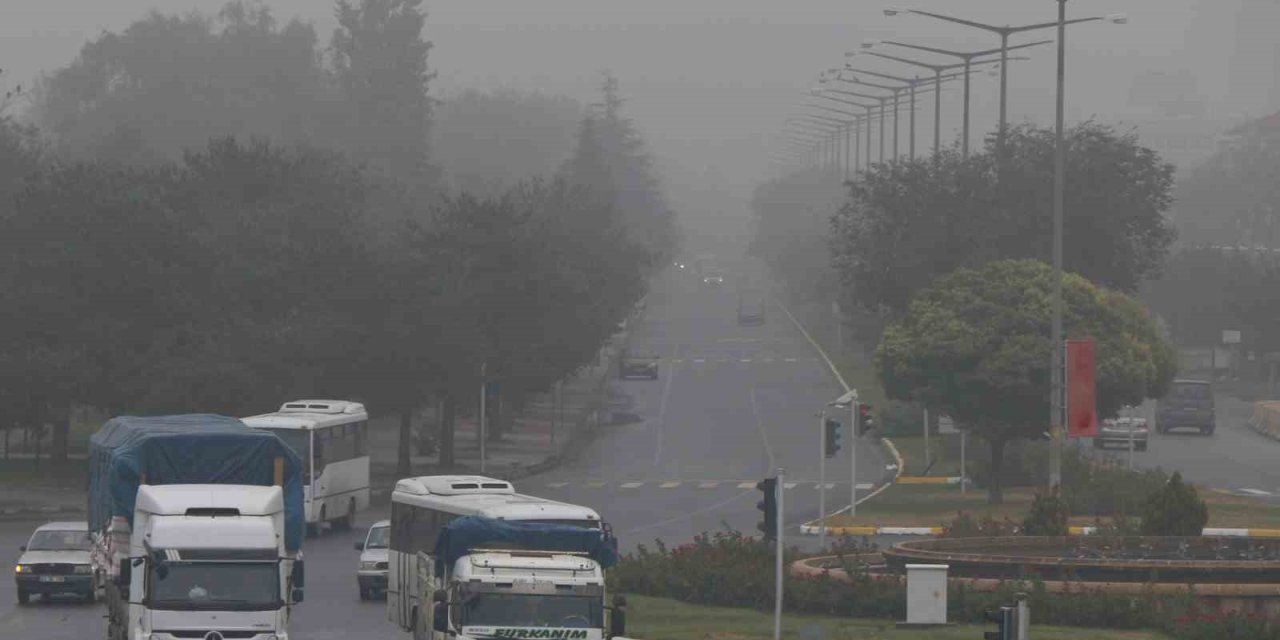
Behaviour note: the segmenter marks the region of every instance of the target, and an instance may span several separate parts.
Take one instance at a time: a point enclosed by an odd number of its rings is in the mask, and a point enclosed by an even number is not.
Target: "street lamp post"
[[[887,102],[894,96],[882,96],[871,94],[832,89],[826,89],[821,91],[875,100],[878,102],[879,122],[880,127],[879,132],[879,158],[880,162],[884,162],[885,134],[885,117],[887,109]],[[823,97],[832,98],[819,93],[814,93],[819,97]],[[857,103],[847,103],[856,105],[871,108]],[[869,150],[868,152],[868,164],[870,163]],[[896,117],[896,107],[895,109],[895,119]]]
[[[971,82],[971,68],[975,62],[979,58],[997,53],[1001,53],[1001,58],[982,61],[978,64],[984,63],[1006,65],[1008,61],[1008,51],[1042,45],[1052,42],[1048,40],[1022,44],[1012,47],[965,52],[911,44],[895,41],[883,40],[877,41],[873,40],[862,43],[864,48],[869,48],[878,44],[884,44],[958,58],[962,61],[964,83],[962,138],[962,154],[967,157],[969,152],[970,130]]]
[[[1070,24],[1095,21],[1105,21],[1117,24],[1127,24],[1127,16],[1123,14],[1113,14],[1062,21],[1047,22],[1013,26],[1006,26],[991,25],[932,12],[892,7],[884,8],[885,16],[895,16],[906,13],[929,17],[984,30],[998,35],[1001,39],[1001,62],[1007,62],[1009,49],[1008,42],[1010,36],[1017,33],[1039,30],[1054,27],[1062,28]],[[1003,150],[1007,123],[1007,66],[1002,63],[1000,79],[999,121],[997,137],[997,148]]]
[[[872,117],[876,112],[876,106],[837,98],[827,94],[832,93],[879,100],[880,96],[830,89],[814,89],[812,93],[815,97],[847,105],[861,107],[866,111],[863,117],[867,124],[867,135],[865,143],[865,163],[868,169],[871,164],[871,127]],[[859,114],[854,114],[838,110],[833,111],[857,118]],[[811,107],[824,108],[817,105],[806,105]],[[884,108],[880,108],[881,114]]]
[[[1065,50],[1066,0],[1058,0],[1057,41],[1057,82],[1056,91],[1054,171],[1053,188],[1053,305],[1051,325],[1051,366],[1050,431],[1051,441],[1049,483],[1050,490],[1057,489],[1061,484],[1062,414],[1061,410],[1063,373],[1062,361],[1063,339],[1062,335],[1063,295],[1062,273],[1063,267],[1063,221],[1065,174],[1064,111],[1065,107]]]
[[[867,75],[902,82],[909,91],[910,101],[909,147],[910,158],[914,160],[915,156],[915,143],[916,127],[915,123],[917,94],[929,89],[918,89],[921,85],[930,84],[934,85],[932,90],[940,91],[941,82],[961,77],[961,73],[947,74],[931,79],[918,77],[906,78],[869,70],[853,68],[851,64],[846,63],[845,68],[837,71],[848,71],[852,73]],[[870,83],[855,77],[859,84],[890,90],[894,90],[898,87]],[[848,82],[841,74],[837,73],[833,80]],[[935,115],[938,110],[940,96],[935,96]],[[857,53],[846,53],[847,58]]]

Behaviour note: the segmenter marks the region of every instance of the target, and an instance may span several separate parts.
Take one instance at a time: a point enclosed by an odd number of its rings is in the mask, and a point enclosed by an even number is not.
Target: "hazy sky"
[[[618,75],[632,115],[648,138],[676,207],[686,214],[742,213],[752,185],[768,171],[768,148],[780,144],[779,128],[822,69],[844,63],[842,54],[866,38],[892,38],[957,49],[980,49],[998,45],[995,35],[917,17],[886,18],[882,2],[847,0],[428,0],[427,37],[436,43],[429,62],[440,74],[433,90],[441,94],[468,87],[536,89],[592,101],[602,68]],[[1142,71],[1190,69],[1197,77],[1199,91],[1217,101],[1233,86],[1250,86],[1250,74],[1273,74],[1270,63],[1228,65],[1239,46],[1232,37],[1238,4],[1278,4],[1273,0],[1070,0],[1071,17],[1127,12],[1129,25],[1084,24],[1069,30],[1069,113],[1074,120],[1094,114],[1105,120],[1136,116],[1124,110],[1131,79]],[[224,0],[5,0],[0,29],[0,66],[11,70],[10,85],[71,61],[83,42],[104,30],[120,30],[148,9],[217,11]],[[1011,68],[1011,118],[1050,121],[1053,105],[1053,45],[1034,50],[1033,59]],[[1049,0],[918,0],[893,3],[1002,24],[1053,20],[1057,4]],[[271,0],[266,3],[282,21],[295,16],[314,23],[324,41],[335,26],[329,0]],[[974,84],[974,139],[995,124],[996,79],[978,74]],[[1225,116],[1263,109],[1264,88],[1257,95],[1214,107]],[[944,127],[958,126],[959,91],[944,92]],[[886,72],[910,74],[910,68],[867,62]],[[1053,36],[1047,31],[1017,39],[1023,41]]]

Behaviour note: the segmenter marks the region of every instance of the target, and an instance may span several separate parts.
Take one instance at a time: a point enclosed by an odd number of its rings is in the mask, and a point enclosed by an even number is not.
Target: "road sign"
[[[1222,344],[1240,344],[1242,336],[1240,330],[1222,330]]]
[[[938,433],[944,435],[952,435],[960,433],[953,420],[949,416],[941,415],[938,418]]]

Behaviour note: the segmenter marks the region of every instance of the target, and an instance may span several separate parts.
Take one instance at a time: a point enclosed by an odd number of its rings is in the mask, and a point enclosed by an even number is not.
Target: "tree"
[[[1174,218],[1185,239],[1196,243],[1280,247],[1280,184],[1274,178],[1280,171],[1280,112],[1273,115],[1246,123],[1232,130],[1218,152],[1201,165],[1197,166],[1178,186],[1178,203],[1174,210]]]
[[[621,114],[623,103],[617,79],[606,72],[601,88],[602,102],[597,105],[599,111],[595,118],[594,131],[604,155],[604,162],[615,197],[614,204],[632,242],[644,248],[650,257],[652,265],[666,265],[677,243],[674,212],[670,210],[661,191],[659,182],[652,170],[652,160],[644,148],[644,142],[631,121]]]
[[[1141,535],[1154,536],[1200,536],[1208,520],[1208,511],[1206,503],[1199,496],[1194,486],[1184,482],[1179,472],[1175,472],[1165,485],[1149,497],[1144,508],[1140,528]]]
[[[1045,430],[1049,393],[1049,337],[1053,270],[1037,260],[994,261],[976,269],[961,268],[918,294],[906,312],[887,328],[874,359],[878,375],[890,399],[921,402],[971,429],[990,445],[992,473],[988,494],[992,504],[1003,500],[999,478],[1005,444],[1011,440],[1037,437]],[[1064,330],[1067,337],[1094,337],[1097,341],[1097,386],[1099,415],[1113,415],[1122,406],[1162,395],[1176,371],[1176,355],[1160,334],[1152,318],[1137,302],[1122,294],[1095,286],[1077,274],[1064,276]]]
[[[863,306],[902,313],[916,292],[957,267],[975,267],[992,260],[1048,257],[1052,241],[1051,205],[1054,132],[1025,125],[1009,129],[1003,163],[992,139],[983,153],[965,158],[952,149],[939,158],[874,165],[849,187],[849,199],[833,220],[832,255],[843,283]],[[1098,284],[1130,293],[1145,279],[1157,275],[1175,234],[1162,214],[1170,204],[1173,167],[1139,144],[1135,133],[1119,134],[1105,125],[1089,122],[1073,127],[1068,136],[1064,242],[1064,266]]]
[[[1069,534],[1068,523],[1069,514],[1067,504],[1061,495],[1058,487],[1054,487],[1046,494],[1036,493],[1027,516],[1023,519],[1022,534],[1030,536],[1065,536]]]
[[[350,118],[345,145],[351,154],[378,174],[391,177],[407,185],[433,185],[439,180],[438,169],[431,165],[429,149],[432,101],[428,94],[428,84],[435,77],[426,64],[432,44],[421,38],[426,16],[419,0],[337,0],[336,10],[339,26],[333,35],[330,47],[335,71]]]
[[[763,183],[756,187],[750,202],[755,224],[754,234],[749,250],[751,254],[761,259],[782,282],[790,293],[806,300],[827,298],[838,288],[829,248],[831,218],[840,207],[846,191],[840,176],[832,170],[814,167],[797,171]]]
[[[180,160],[185,149],[201,149],[212,136],[263,137],[285,144],[314,143],[330,135],[336,121],[330,111],[335,98],[317,54],[317,36],[311,27],[295,20],[280,27],[268,9],[259,3],[239,0],[226,4],[218,15],[150,13],[118,33],[108,32],[84,45],[73,63],[42,78],[34,94],[33,117],[63,158],[78,160],[96,159],[153,166]]]
[[[562,160],[571,154],[584,108],[578,101],[562,96],[507,90],[487,91],[467,90],[441,100],[433,111],[432,154],[437,158],[450,190],[483,197],[498,196],[522,181],[535,176],[549,177],[555,174]]]

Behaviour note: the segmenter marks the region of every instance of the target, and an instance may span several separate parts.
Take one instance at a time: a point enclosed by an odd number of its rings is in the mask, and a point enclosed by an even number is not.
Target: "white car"
[[[357,573],[357,578],[361,600],[371,600],[377,597],[386,597],[388,569],[388,552],[390,532],[390,520],[382,520],[373,524],[368,531],[364,540],[355,542],[355,548],[361,551]]]
[[[76,595],[87,601],[95,601],[97,593],[90,557],[92,546],[86,522],[50,522],[37,528],[26,545],[21,547],[22,553],[15,566],[15,577],[18,604],[27,604],[32,595],[40,595],[44,600],[54,595]]]
[[[1127,449],[1131,437],[1132,436],[1134,451],[1147,451],[1150,430],[1146,419],[1137,417],[1124,417],[1104,420],[1100,426],[1098,435],[1093,438],[1093,446],[1100,449],[1109,444],[1118,445]]]

